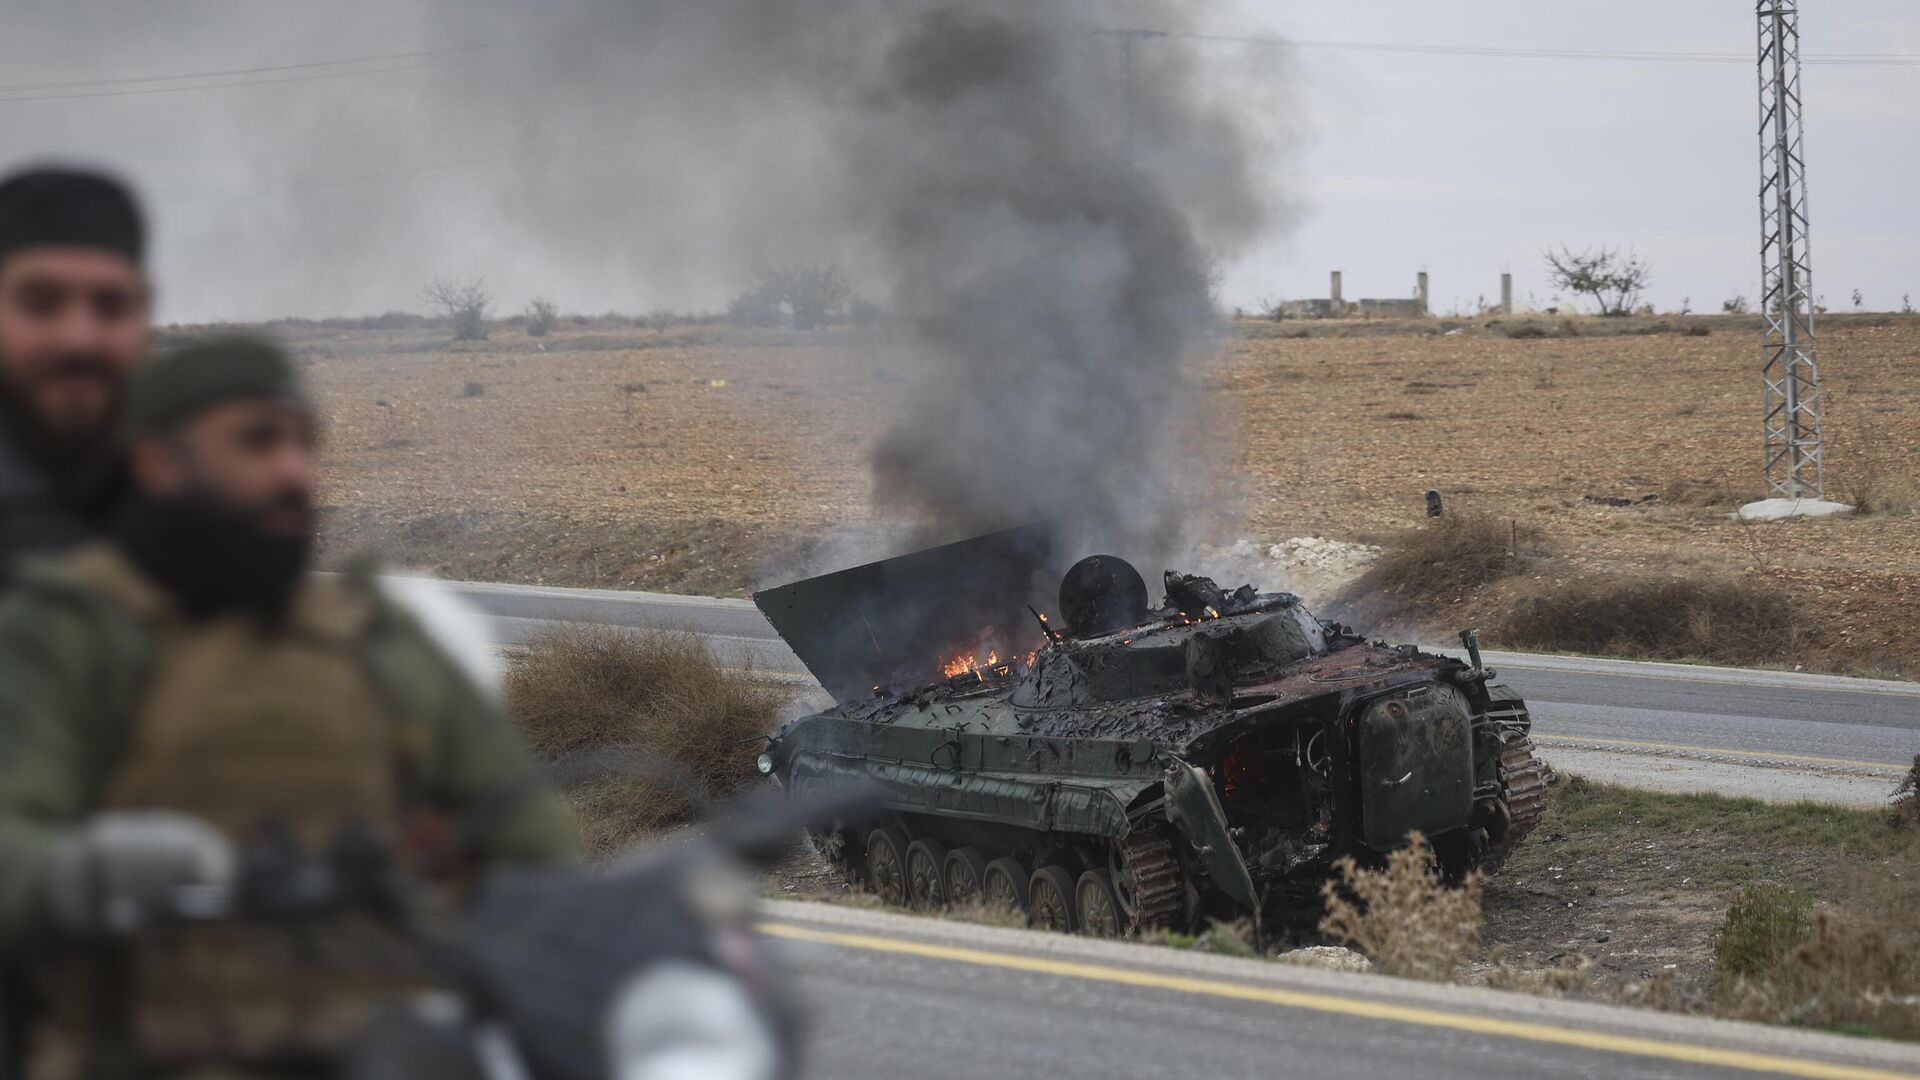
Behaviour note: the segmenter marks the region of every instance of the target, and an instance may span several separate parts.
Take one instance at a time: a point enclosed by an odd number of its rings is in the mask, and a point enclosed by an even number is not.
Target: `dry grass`
[[[1708,795],[1680,795],[1614,786],[1563,774],[1540,825],[1486,885],[1483,938],[1492,950],[1504,945],[1514,956],[1553,957],[1581,952],[1593,957],[1592,984],[1571,993],[1583,998],[1689,1011],[1712,1011],[1722,990],[1717,953],[1726,946],[1725,927],[1730,896],[1763,880],[1815,898],[1815,910],[1911,912],[1920,898],[1920,836],[1889,821],[1884,809],[1765,802]],[[1789,934],[1781,955],[1799,945]]]
[[[1484,513],[1453,513],[1396,537],[1369,571],[1344,589],[1332,607],[1334,617],[1372,628],[1405,629],[1427,621],[1463,600],[1476,601],[1497,587],[1506,598],[1487,622],[1488,643],[1510,648],[1659,659],[1696,659],[1728,664],[1775,663],[1804,651],[1814,634],[1800,604],[1772,581],[1717,571],[1684,577],[1587,573],[1541,587],[1513,581],[1523,572],[1551,572],[1558,560],[1540,558],[1543,542],[1538,532]],[[1717,498],[1704,489],[1693,489],[1695,498]]]
[[[1392,624],[1420,616],[1520,569],[1527,563],[1518,548],[1538,545],[1539,535],[1512,522],[1481,513],[1453,511],[1402,533],[1383,545],[1383,553],[1363,575],[1347,586],[1333,602],[1334,615],[1364,625]]]
[[[1563,996],[1586,989],[1594,979],[1594,960],[1583,954],[1566,955],[1551,964],[1541,965],[1528,960],[1514,961],[1504,947],[1496,947],[1489,955],[1491,966],[1484,977],[1487,987],[1545,996]]]
[[[1722,996],[1723,1012],[1743,1018],[1820,1027],[1895,1038],[1920,1039],[1920,933],[1908,918],[1910,907],[1868,915],[1856,910],[1816,913],[1808,937],[1758,974],[1734,978]]]
[[[738,790],[754,779],[752,741],[770,732],[789,700],[787,692],[724,663],[703,640],[687,633],[579,625],[543,632],[512,664],[507,682],[508,706],[533,751],[559,763],[587,763],[586,774],[563,778],[592,850],[608,853],[657,828],[686,820],[697,807],[697,793],[717,798]],[[607,768],[591,768],[598,758],[613,763]]]
[[[1717,576],[1692,578],[1581,578],[1559,585],[1546,594],[1515,604],[1489,634],[1502,645],[1516,648],[1662,659],[1698,659],[1733,665],[1776,662],[1804,647],[1811,633],[1798,604],[1768,582],[1745,577]]]
[[[1694,1004],[1681,988],[1677,971],[1672,967],[1655,972],[1643,979],[1629,983],[1621,988],[1616,996],[1619,1003],[1634,1007],[1665,1012],[1687,1012],[1693,1010]]]
[[[1250,919],[1242,918],[1229,921],[1211,920],[1208,927],[1194,939],[1191,948],[1197,951],[1237,957],[1252,957],[1262,955],[1257,946],[1255,928]]]
[[[997,904],[977,899],[961,904],[951,905],[940,912],[946,917],[959,921],[1004,928],[1024,928],[1029,925],[1024,913],[1006,904]]]
[[[1829,394],[1825,405],[1828,415],[1827,460],[1835,462],[1829,488],[1839,500],[1855,507],[1859,514],[1910,518],[1915,512],[1915,492],[1909,478],[1885,465],[1887,441],[1899,438],[1896,432],[1869,409],[1869,400],[1855,388]]]
[[[1718,974],[1724,982],[1757,976],[1769,971],[1809,937],[1814,901],[1808,894],[1772,883],[1761,883],[1736,890],[1715,941],[1715,957]]]
[[[1920,830],[1920,754],[1916,754],[1913,765],[1896,789],[1890,801],[1891,820],[1898,827]]]
[[[1435,864],[1430,846],[1422,834],[1412,833],[1405,846],[1389,854],[1381,869],[1364,869],[1347,856],[1335,864],[1335,878],[1322,885],[1326,913],[1320,924],[1321,933],[1362,952],[1384,973],[1434,980],[1450,979],[1464,960],[1478,952],[1482,922],[1481,881],[1475,873],[1457,887],[1447,886]]]
[[[1360,581],[1360,585],[1374,591],[1440,593],[1453,592],[1482,585],[1512,572],[1516,565],[1517,528],[1510,523],[1479,512],[1451,512],[1399,537]]]
[[[1726,477],[1707,479],[1682,476],[1670,480],[1663,488],[1660,501],[1671,506],[1702,508],[1736,508],[1757,496],[1757,491],[1743,488]],[[1682,415],[1691,415],[1692,406],[1683,407]]]

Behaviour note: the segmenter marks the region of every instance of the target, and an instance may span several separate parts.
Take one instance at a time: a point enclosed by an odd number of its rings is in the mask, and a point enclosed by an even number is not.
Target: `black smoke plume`
[[[1066,549],[1114,551],[1150,561],[1175,553],[1195,515],[1218,507],[1233,448],[1195,386],[1215,320],[1208,291],[1214,267],[1285,220],[1276,167],[1288,121],[1283,52],[1242,52],[1192,35],[1232,27],[1234,0],[362,0],[265,9],[219,0],[32,5],[11,16],[5,45],[21,84],[36,82],[36,57],[72,60],[43,81],[223,70],[254,74],[15,93],[0,131],[19,152],[103,160],[147,183],[159,226],[161,299],[171,319],[347,314],[407,306],[428,278],[482,276],[507,311],[534,295],[555,295],[576,309],[721,308],[757,265],[837,260],[863,293],[896,316],[901,341],[880,354],[912,382],[904,414],[874,419],[873,494],[879,516],[911,528],[892,548],[1038,519],[1061,523]],[[256,71],[264,65],[359,57],[357,64]]]

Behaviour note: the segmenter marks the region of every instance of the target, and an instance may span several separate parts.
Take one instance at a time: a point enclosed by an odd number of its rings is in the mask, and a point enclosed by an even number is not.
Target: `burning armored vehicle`
[[[1098,555],[1075,564],[1059,586],[1059,625],[1026,606],[1039,565],[1033,532],[1015,530],[760,592],[755,602],[840,704],[790,723],[769,741],[758,766],[797,796],[849,781],[872,789],[879,809],[866,819],[814,823],[811,832],[822,853],[889,903],[922,907],[982,902],[1013,907],[1038,926],[1103,935],[1297,908],[1340,855],[1388,852],[1419,830],[1450,870],[1494,865],[1544,811],[1544,766],[1534,758],[1526,704],[1482,665],[1469,633],[1469,662],[1363,639],[1347,627],[1315,619],[1292,594],[1221,589],[1208,579],[1167,572],[1164,602],[1152,608],[1143,578],[1124,560]],[[1017,615],[1038,644],[1029,651],[1003,649]]]

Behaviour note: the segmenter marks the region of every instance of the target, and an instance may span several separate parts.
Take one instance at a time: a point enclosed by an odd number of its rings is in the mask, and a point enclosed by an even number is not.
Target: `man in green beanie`
[[[0,949],[32,993],[27,1075],[34,1078],[187,1071],[211,1062],[259,1075],[326,1053],[369,1007],[414,980],[407,944],[367,917],[350,913],[298,923],[144,924],[128,914],[161,911],[185,890],[232,887],[246,845],[271,834],[317,856],[348,836],[377,838],[409,879],[451,889],[494,864],[571,858],[576,844],[571,820],[509,729],[494,693],[371,576],[320,577],[306,572],[314,531],[314,414],[285,355],[264,342],[227,339],[151,361],[130,383],[124,430],[131,494],[106,541],[25,571],[0,607]]]

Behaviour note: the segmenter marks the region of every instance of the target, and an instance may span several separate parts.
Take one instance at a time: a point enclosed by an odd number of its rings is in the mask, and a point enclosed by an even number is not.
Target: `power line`
[[[1389,43],[1297,39],[1272,36],[1227,35],[1131,28],[1103,28],[1095,32],[1131,38],[1160,38],[1322,50],[1413,55],[1463,56],[1484,58],[1574,61],[1596,61],[1695,64],[1752,65],[1753,57],[1744,54],[1712,52],[1672,52],[1629,50],[1600,50],[1545,48],[1516,48],[1467,45]],[[1920,66],[1920,53],[1833,53],[1805,55],[1802,63],[1832,66]]]
[[[5,85],[0,85],[0,103],[164,94],[291,83],[410,71],[439,66],[449,57],[496,49],[499,45],[473,46],[371,55],[362,57],[182,73]],[[1748,64],[1752,59],[1737,53],[1536,48],[1314,40],[1269,36],[1212,34],[1133,28],[1098,28],[1095,32],[1131,40],[1157,38],[1351,52],[1512,59],[1690,64]],[[1836,66],[1920,66],[1920,53],[1828,53],[1802,56],[1802,64]]]
[[[0,102],[65,100],[101,97],[134,96],[267,85],[416,70],[444,65],[446,57],[475,53],[500,47],[489,45],[225,70],[78,81],[0,86]],[[320,68],[341,68],[334,71],[316,71]],[[281,77],[253,78],[262,75],[276,75]],[[147,85],[173,83],[183,85]]]
[[[340,176],[320,180],[282,184],[188,187],[157,190],[151,193],[152,201],[174,203],[197,202],[314,191],[329,191],[514,164],[538,156],[530,152],[500,157]]]
[[[106,90],[77,93],[0,97],[0,103],[31,102],[96,98],[144,96],[317,81],[351,76],[395,73],[441,66],[433,63],[421,63],[279,78],[138,89]]]
[[[384,54],[329,60],[320,60],[297,63],[161,75],[153,75],[29,84],[0,85],[0,93],[87,88],[196,79],[244,76],[318,68],[401,60],[410,60],[472,52],[496,46],[470,46],[455,48]]]

